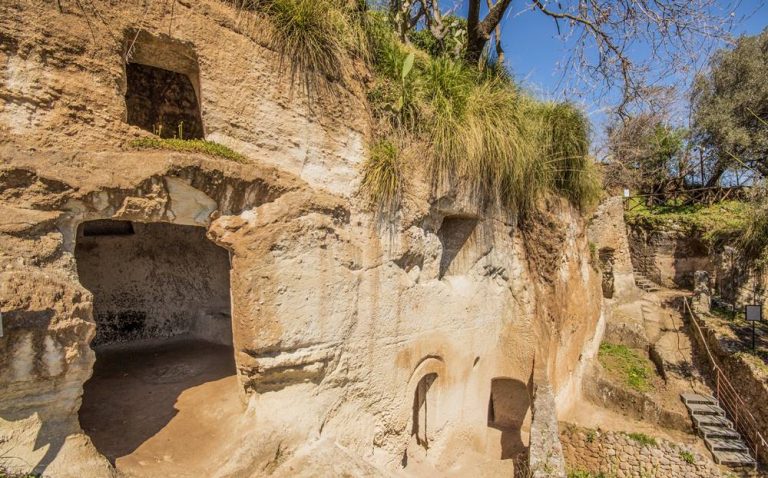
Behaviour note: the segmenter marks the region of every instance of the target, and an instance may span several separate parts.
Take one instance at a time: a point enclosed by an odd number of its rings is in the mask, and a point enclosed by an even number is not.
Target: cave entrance
[[[93,294],[96,334],[92,342],[96,357],[92,378],[85,384],[80,416],[81,427],[91,438],[96,448],[121,470],[143,476],[153,475],[182,476],[203,466],[202,462],[224,437],[241,410],[234,360],[230,306],[230,264],[228,252],[207,240],[204,228],[160,223],[133,223],[126,221],[99,220],[82,223],[78,229],[75,255],[80,282]]]

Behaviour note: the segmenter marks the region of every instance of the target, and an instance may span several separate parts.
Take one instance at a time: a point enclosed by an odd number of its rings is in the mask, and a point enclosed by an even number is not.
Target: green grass
[[[248,163],[247,159],[242,155],[220,144],[210,141],[196,139],[190,140],[185,140],[174,138],[145,137],[131,141],[129,145],[134,148],[141,149],[152,149],[169,150],[181,152],[201,153],[229,160],[240,163]]]
[[[604,343],[600,345],[599,354],[599,358],[600,362],[605,369],[621,378],[628,386],[637,391],[644,392],[651,390],[653,386],[650,380],[653,374],[653,372],[646,358],[640,356],[637,352],[623,345]]]
[[[401,153],[396,145],[391,140],[383,140],[373,144],[366,161],[363,166],[363,176],[361,188],[368,196],[371,201],[377,208],[380,213],[391,217],[399,208],[402,200],[405,179],[404,174]]]
[[[685,233],[699,235],[707,242],[713,245],[723,242],[737,240],[743,233],[748,224],[753,213],[749,203],[743,201],[731,200],[721,202],[710,205],[669,205],[648,207],[638,198],[631,198],[625,218],[628,224],[651,230],[664,230],[675,228]]]
[[[568,472],[568,478],[609,478],[609,476],[602,472],[595,473],[587,471],[581,470],[574,470]]]
[[[627,436],[631,439],[644,446],[656,446],[657,442],[655,438],[649,436],[643,433],[628,433]]]
[[[684,461],[689,464],[695,464],[695,458],[694,456],[691,452],[683,450],[679,452],[679,457]]]

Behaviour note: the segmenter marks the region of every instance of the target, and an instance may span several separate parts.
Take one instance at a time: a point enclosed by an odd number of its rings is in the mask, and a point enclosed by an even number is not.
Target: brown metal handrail
[[[764,456],[768,456],[768,443],[760,432],[756,420],[741,397],[728,380],[712,354],[699,323],[700,319],[692,310],[687,297],[684,297],[685,308],[697,330],[705,349],[710,363],[714,371],[716,385],[715,396],[723,408],[733,421],[736,428],[745,439],[757,461],[761,455],[758,451],[762,451]]]

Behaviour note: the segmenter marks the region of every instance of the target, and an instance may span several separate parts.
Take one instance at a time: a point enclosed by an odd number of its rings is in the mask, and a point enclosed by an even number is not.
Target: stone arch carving
[[[412,374],[407,388],[405,401],[408,405],[409,419],[409,425],[408,429],[410,436],[418,445],[427,450],[434,438],[434,432],[441,427],[442,419],[440,396],[440,382],[445,380],[445,364],[442,358],[438,356],[427,356],[419,362]]]

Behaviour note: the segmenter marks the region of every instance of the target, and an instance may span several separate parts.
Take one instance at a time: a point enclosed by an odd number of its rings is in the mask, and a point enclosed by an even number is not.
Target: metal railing
[[[740,432],[750,449],[756,461],[768,456],[768,443],[761,433],[756,420],[750,411],[748,406],[726,377],[722,369],[712,354],[700,325],[700,319],[692,310],[688,298],[684,297],[684,306],[700,337],[713,370],[715,383],[715,397],[734,423],[736,430]]]
[[[704,204],[709,205],[731,199],[745,199],[748,186],[721,187],[706,187],[690,189],[682,189],[665,192],[635,195],[624,198],[624,208],[629,211],[639,207],[648,207],[669,205],[670,206],[682,206],[700,204]]]

